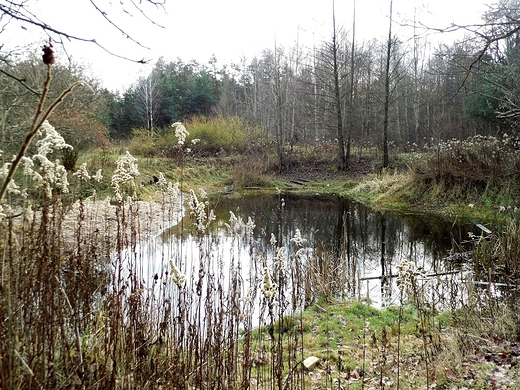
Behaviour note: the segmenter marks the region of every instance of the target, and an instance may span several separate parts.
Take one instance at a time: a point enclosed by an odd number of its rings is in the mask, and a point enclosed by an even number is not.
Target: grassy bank
[[[517,345],[506,341],[496,343],[474,331],[464,334],[464,328],[457,327],[451,313],[428,313],[414,306],[390,307],[381,311],[359,302],[328,302],[320,301],[295,318],[285,320],[282,326],[275,324],[275,332],[280,330],[285,334],[284,342],[288,344],[295,333],[302,332],[302,348],[298,355],[301,362],[297,375],[302,375],[306,388],[327,388],[372,389],[389,388],[412,389],[447,388],[517,388],[520,384],[520,372],[517,367]],[[317,357],[317,364],[307,369],[303,361],[310,357]],[[268,329],[264,329],[264,336],[268,339]],[[478,347],[471,344],[478,343]]]

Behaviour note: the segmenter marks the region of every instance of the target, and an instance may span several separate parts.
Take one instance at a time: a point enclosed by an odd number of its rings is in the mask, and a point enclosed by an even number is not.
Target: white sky
[[[167,0],[166,11],[148,8],[148,16],[166,28],[154,26],[137,13],[131,18],[127,17],[118,9],[108,9],[106,0],[94,1],[106,10],[110,18],[128,32],[133,38],[149,48],[144,49],[126,39],[94,10],[89,0],[33,0],[28,3],[31,8],[45,23],[74,35],[96,40],[114,52],[135,59],[147,59],[153,65],[161,55],[168,60],[180,58],[186,63],[192,59],[205,64],[214,53],[218,61],[217,66],[238,62],[241,57],[251,58],[265,49],[273,49],[275,44],[286,47],[292,47],[298,38],[300,43],[311,46],[313,41],[317,43],[330,39],[332,27],[332,0]],[[412,19],[416,9],[417,19],[430,26],[443,27],[453,22],[459,24],[477,23],[491,0],[394,0],[394,22],[407,18]],[[136,64],[107,55],[94,45],[72,41],[66,44],[67,51],[79,62],[91,65],[92,72],[101,79],[106,87],[112,90],[122,90],[134,82],[140,73],[147,73],[150,67]],[[390,0],[356,0],[356,42],[385,37],[388,32],[388,17]],[[46,39],[36,29],[25,30],[12,24],[9,29],[0,35],[0,47],[3,40],[6,46],[34,42],[40,46]],[[353,0],[336,0],[336,23],[347,31],[352,29]],[[394,31],[400,36],[408,33],[398,31],[395,24]],[[454,37],[447,37],[448,42],[454,41]]]

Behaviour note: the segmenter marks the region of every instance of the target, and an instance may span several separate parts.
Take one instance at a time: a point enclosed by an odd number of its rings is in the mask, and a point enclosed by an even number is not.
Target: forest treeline
[[[341,156],[349,157],[351,143],[382,146],[383,140],[402,149],[418,148],[449,139],[463,139],[476,135],[516,134],[518,129],[520,74],[520,11],[516,0],[499,2],[483,16],[483,24],[467,31],[465,37],[450,44],[432,45],[427,35],[416,33],[412,39],[404,40],[390,33],[387,40],[353,41],[351,32],[335,26],[330,40],[311,47],[300,45],[267,49],[253,59],[220,67],[214,57],[206,64],[160,59],[147,76],[140,77],[127,89],[119,93],[108,91],[100,83],[90,79],[80,64],[54,65],[51,95],[56,95],[74,81],[83,80],[89,85],[78,89],[53,114],[52,123],[66,140],[78,149],[130,137],[137,128],[150,134],[166,129],[171,123],[196,117],[233,116],[260,127],[274,140],[279,152],[288,145],[326,141],[337,141]],[[32,108],[38,101],[46,72],[35,53],[31,58],[10,58],[0,63],[0,126],[4,153],[16,150],[31,118]]]

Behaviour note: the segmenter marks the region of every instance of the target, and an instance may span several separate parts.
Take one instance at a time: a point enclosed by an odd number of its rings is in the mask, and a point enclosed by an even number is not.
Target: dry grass
[[[401,191],[411,183],[412,177],[408,172],[398,172],[397,170],[392,172],[383,172],[380,174],[373,174],[367,176],[355,186],[348,190],[348,195],[356,199],[369,199],[373,203],[377,203],[378,199],[384,198],[388,200],[392,198],[394,193]]]

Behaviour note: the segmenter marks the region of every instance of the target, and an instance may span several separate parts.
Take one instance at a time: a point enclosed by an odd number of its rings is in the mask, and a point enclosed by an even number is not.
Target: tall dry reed
[[[229,389],[266,388],[302,388],[304,379],[299,368],[303,359],[302,333],[292,321],[290,338],[285,330],[288,316],[304,306],[305,259],[299,250],[305,241],[299,232],[290,243],[278,243],[273,239],[270,249],[259,247],[256,243],[254,220],[244,221],[232,213],[227,224],[228,233],[233,239],[231,248],[215,252],[211,249],[219,246],[218,238],[208,233],[215,223],[212,211],[202,193],[182,194],[176,184],[169,183],[158,173],[156,212],[147,209],[152,205],[136,201],[138,169],[137,160],[127,152],[118,159],[112,180],[113,196],[99,200],[96,195],[84,200],[64,190],[64,177],[55,174],[63,171],[59,162],[42,158],[53,154],[50,149],[47,155],[25,156],[26,166],[22,175],[13,182],[3,203],[0,224],[2,258],[0,300],[1,321],[0,372],[1,388],[10,389],[98,388],[102,389],[151,388],[224,388]],[[184,204],[191,217],[197,238],[195,251],[183,251],[182,244],[159,245],[160,238],[146,233],[164,229],[178,223]],[[89,174],[87,166],[82,166],[75,176],[82,188],[99,179],[102,173]],[[244,245],[243,240],[247,241],[250,257],[245,264],[237,249]],[[40,187],[44,194],[39,198],[28,194]],[[155,252],[142,249],[155,246]],[[29,164],[36,160],[46,164]]]

